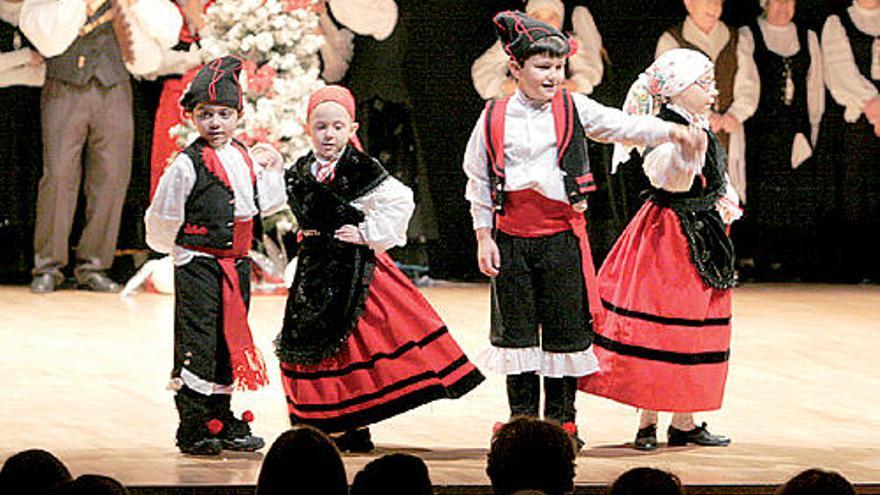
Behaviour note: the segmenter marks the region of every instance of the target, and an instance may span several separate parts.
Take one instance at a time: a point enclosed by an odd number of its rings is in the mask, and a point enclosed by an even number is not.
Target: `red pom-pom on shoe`
[[[577,427],[575,423],[573,422],[567,422],[562,424],[562,428],[570,435],[573,436],[577,434]]]
[[[247,423],[250,423],[254,421],[254,415],[252,411],[248,410],[247,410],[243,412],[242,416],[242,420]]]
[[[223,422],[215,418],[207,422],[206,426],[210,434],[215,435],[219,434],[224,428]]]

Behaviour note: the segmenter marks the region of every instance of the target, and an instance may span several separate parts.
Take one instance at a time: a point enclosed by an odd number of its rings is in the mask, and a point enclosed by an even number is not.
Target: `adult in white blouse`
[[[796,7],[796,0],[760,0],[764,11],[762,15],[740,30],[740,39],[755,45],[754,56],[760,79],[761,94],[758,109],[745,125],[747,139],[746,196],[746,220],[750,227],[752,254],[761,267],[779,269],[779,265],[793,260],[805,233],[812,221],[809,205],[815,202],[803,194],[807,189],[816,190],[815,184],[804,184],[806,171],[797,169],[811,155],[817,139],[825,104],[821,50],[816,33],[792,22]]]
[[[876,253],[864,239],[865,233],[880,226],[880,125],[880,10],[880,0],[857,0],[840,14],[829,16],[823,28],[821,43],[825,65],[825,81],[834,100],[845,108],[840,159],[835,162],[835,173],[841,185],[839,209],[842,215],[841,259],[845,273],[861,278],[880,279],[880,267]]]
[[[579,46],[577,52],[568,59],[565,86],[571,91],[587,94],[591,94],[596,86],[601,82],[604,68],[601,56],[602,40],[591,13],[586,6],[578,5],[572,11],[573,38],[578,40]],[[516,83],[508,69],[509,56],[504,50],[500,41],[497,41],[473,63],[471,71],[474,87],[481,97],[486,100],[510,95],[514,93]],[[561,30],[565,19],[565,6],[561,0],[528,0],[525,9],[526,14]]]
[[[688,14],[683,22],[668,29],[658,40],[654,58],[673,48],[689,48],[703,52],[713,61],[718,92],[713,111],[709,118],[711,127],[728,154],[728,168],[730,180],[741,199],[745,193],[745,141],[743,124],[757,109],[760,93],[759,76],[752,55],[754,47],[750,39],[744,38],[720,20],[723,9],[723,0],[683,0]]]
[[[75,275],[80,288],[108,292],[116,292],[120,287],[103,273],[112,265],[125,195],[131,169],[133,126],[130,74],[144,74],[157,70],[161,59],[161,49],[175,45],[182,21],[176,7],[167,0],[122,0],[117,3],[106,0],[25,0],[20,19],[21,29],[46,59],[46,78],[41,101],[44,171],[39,187],[35,233],[35,267],[31,290],[38,293],[52,292],[63,277],[61,271],[68,263],[68,242],[82,178],[86,204],[85,224],[77,247]],[[122,14],[126,29],[114,29],[112,18]]]
[[[0,280],[17,280],[28,273],[32,265],[32,238],[36,197],[36,184],[39,179],[41,163],[41,151],[39,109],[40,88],[44,82],[45,66],[42,56],[36,51],[17,26],[22,0],[0,0],[0,106],[3,110],[0,114]]]

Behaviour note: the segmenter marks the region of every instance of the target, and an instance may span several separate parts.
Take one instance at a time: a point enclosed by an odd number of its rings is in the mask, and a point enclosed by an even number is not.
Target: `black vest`
[[[183,151],[192,161],[196,174],[196,180],[186,202],[184,223],[177,234],[176,241],[178,245],[216,249],[231,249],[233,245],[233,236],[235,203],[234,192],[231,187],[211,172],[206,165],[203,153],[212,151],[204,139],[200,137]],[[254,239],[260,239],[262,235],[262,225],[258,218],[254,223]],[[243,144],[233,140],[232,146],[246,154],[246,149]],[[254,183],[254,201],[259,211],[259,200],[256,185]]]
[[[876,38],[861,31],[855,26],[850,16],[848,11],[844,11],[837,15],[841,23],[846,32],[855,62],[860,72],[867,80],[872,82],[880,91],[880,81],[871,79],[872,47]]]
[[[683,233],[688,242],[692,263],[706,285],[719,289],[731,288],[735,284],[734,257],[733,245],[727,233],[727,229],[714,206],[725,192],[727,185],[725,174],[727,165],[726,154],[713,133],[707,129],[708,145],[702,175],[705,180],[694,180],[690,190],[683,192],[673,192],[652,188],[650,200],[659,205],[672,209],[679,218]],[[660,119],[688,126],[686,119],[665,107],[657,114]]]
[[[797,26],[797,35],[800,48],[798,52],[788,57],[784,57],[769,50],[764,39],[763,33],[756,21],[749,25],[755,42],[754,59],[759,72],[761,93],[758,111],[750,120],[762,120],[780,131],[779,126],[784,125],[794,133],[803,133],[808,139],[812,131],[809,119],[807,99],[807,78],[811,63],[807,29]],[[786,68],[791,71],[791,79],[794,85],[794,95],[790,106],[785,103]]]
[[[334,180],[327,184],[317,182],[310,170],[315,156],[311,153],[299,159],[285,175],[289,203],[304,235],[299,245],[297,271],[288,296],[282,331],[276,342],[276,352],[282,361],[291,363],[314,364],[337,353],[362,314],[375,268],[375,256],[369,247],[335,240],[333,234],[340,226],[348,224],[356,225],[363,221],[364,215],[349,203],[377,188],[389,175],[378,161],[349,146],[337,162]]]
[[[130,76],[123,62],[111,22],[105,22],[86,35],[77,37],[71,45],[60,55],[46,59],[46,79],[54,79],[82,86],[88,84],[93,77],[102,85],[109,87],[129,80]],[[111,8],[108,0],[101,8],[87,20],[86,25],[98,18]]]
[[[25,48],[33,48],[33,46],[21,31],[19,27],[8,23],[0,18],[0,52],[10,52]],[[17,37],[19,46],[15,47]]]

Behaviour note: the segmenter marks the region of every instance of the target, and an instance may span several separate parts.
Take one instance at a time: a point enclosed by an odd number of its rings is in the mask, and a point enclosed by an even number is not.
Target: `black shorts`
[[[507,348],[540,347],[547,352],[577,352],[585,350],[591,345],[590,332],[592,323],[581,264],[581,253],[578,240],[571,230],[543,237],[529,238],[511,236],[498,231],[495,238],[501,257],[500,274],[492,281],[491,344],[496,347]]]

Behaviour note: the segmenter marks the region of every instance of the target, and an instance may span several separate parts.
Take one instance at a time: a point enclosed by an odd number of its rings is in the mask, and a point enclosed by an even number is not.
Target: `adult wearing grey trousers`
[[[132,100],[130,73],[145,74],[158,68],[160,50],[175,44],[182,20],[169,0],[134,0],[126,15],[131,33],[132,59],[125,63],[110,20],[113,13],[110,0],[26,0],[21,13],[21,29],[46,58],[46,80],[41,97],[44,169],[38,192],[35,234],[35,258],[31,291],[39,293],[52,292],[63,279],[61,269],[68,265],[69,238],[81,186],[85,200],[85,222],[76,250],[75,277],[80,288],[105,292],[118,292],[119,286],[104,273],[112,264],[126,190],[130,179],[133,133]]]

